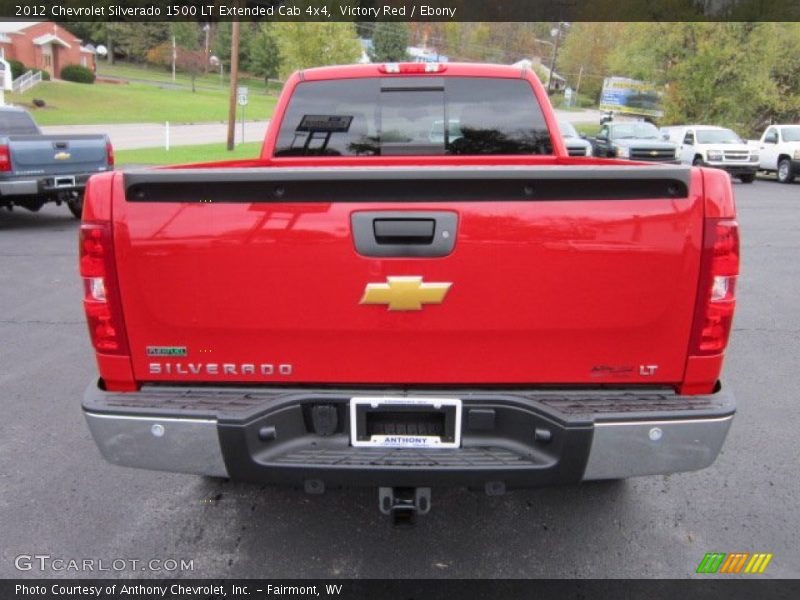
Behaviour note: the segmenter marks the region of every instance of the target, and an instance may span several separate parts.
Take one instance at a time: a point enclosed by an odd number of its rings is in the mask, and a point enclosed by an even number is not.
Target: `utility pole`
[[[209,49],[209,38],[210,26],[208,22],[202,28],[205,34],[204,57],[204,74],[208,74],[209,56],[210,58]]]
[[[172,38],[172,81],[175,82],[176,78],[176,63],[177,55],[176,42],[176,38],[174,35]]]
[[[239,44],[240,22],[235,19],[232,23],[231,52],[230,51],[231,60],[229,98],[228,130],[227,133],[227,149],[231,152],[234,148],[236,110],[238,77],[238,62]]]

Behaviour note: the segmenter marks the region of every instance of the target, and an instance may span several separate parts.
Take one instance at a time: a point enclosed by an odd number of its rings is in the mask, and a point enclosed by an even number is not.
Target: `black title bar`
[[[484,22],[543,21],[795,21],[800,20],[800,0],[767,1],[763,0],[719,0],[712,2],[705,0],[285,0],[55,0],[0,0],[0,19],[47,20],[62,22],[102,22],[185,20],[190,21],[370,21],[439,21],[480,21]]]
[[[771,580],[748,578],[722,579],[713,577],[697,580],[396,580],[269,580],[265,579],[219,580],[76,579],[0,580],[0,597],[4,600],[30,599],[45,600],[152,600],[161,598],[175,600],[263,600],[271,599],[294,600],[313,598],[344,600],[433,600],[458,599],[481,600],[551,599],[566,600],[594,598],[666,600],[699,598],[732,600],[757,598],[764,600],[800,597],[800,583],[795,580]]]

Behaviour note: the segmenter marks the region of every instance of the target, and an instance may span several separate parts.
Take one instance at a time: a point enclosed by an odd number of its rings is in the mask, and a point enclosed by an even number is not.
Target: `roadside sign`
[[[237,89],[237,98],[239,106],[246,106],[248,103],[248,88],[244,86],[238,86]]]
[[[619,77],[605,78],[600,100],[599,111],[614,111],[615,113],[626,114],[658,118],[663,117],[663,111],[661,107],[663,92],[663,87],[651,83]]]

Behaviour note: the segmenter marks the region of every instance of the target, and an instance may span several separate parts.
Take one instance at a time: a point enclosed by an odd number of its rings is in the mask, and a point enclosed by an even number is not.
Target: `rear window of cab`
[[[276,157],[317,156],[484,155],[552,155],[552,145],[543,114],[530,84],[522,79],[466,77],[391,77],[301,82],[295,89],[280,127],[275,153]]]

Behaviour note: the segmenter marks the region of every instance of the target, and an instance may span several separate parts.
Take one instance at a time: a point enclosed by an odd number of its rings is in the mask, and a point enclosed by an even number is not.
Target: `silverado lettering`
[[[429,511],[431,485],[483,486],[492,495],[510,488],[690,471],[710,466],[720,451],[736,410],[733,395],[718,381],[733,318],[739,261],[738,228],[729,176],[716,169],[569,155],[544,89],[532,71],[497,65],[392,63],[309,69],[288,78],[258,159],[100,174],[88,181],[81,233],[80,264],[86,314],[100,375],[86,389],[82,408],[101,453],[114,464],[305,487],[318,494],[328,485],[378,486],[380,510],[394,515]],[[266,348],[285,362],[261,363]],[[213,362],[193,358],[213,347]]]
[[[256,375],[271,376],[277,374],[288,376],[292,374],[292,365],[284,364],[277,365],[247,363],[243,364],[221,363],[168,363],[150,362],[149,367],[149,374],[154,375],[168,374],[183,375],[198,375],[203,374],[216,376],[221,375]]]

